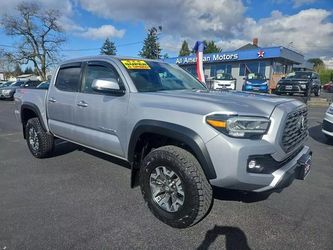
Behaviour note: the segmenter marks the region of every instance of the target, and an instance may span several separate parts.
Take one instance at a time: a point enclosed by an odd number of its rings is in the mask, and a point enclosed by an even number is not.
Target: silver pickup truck
[[[32,154],[38,158],[51,156],[55,139],[59,138],[123,159],[130,164],[132,171],[131,186],[140,185],[143,196],[148,206],[154,215],[165,223],[173,227],[183,228],[193,225],[202,219],[209,211],[213,198],[212,186],[255,192],[265,192],[286,187],[295,179],[304,179],[310,170],[312,152],[304,144],[308,136],[307,123],[307,108],[303,103],[296,100],[267,95],[233,91],[227,92],[210,91],[200,82],[178,66],[152,60],[99,56],[70,60],[63,63],[56,69],[48,90],[21,89],[15,94],[16,114],[22,125],[23,135]]]

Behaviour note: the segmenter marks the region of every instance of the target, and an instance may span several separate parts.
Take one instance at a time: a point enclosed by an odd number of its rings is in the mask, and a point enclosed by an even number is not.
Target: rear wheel
[[[319,87],[315,92],[315,96],[320,96],[321,92],[321,89]]]
[[[159,219],[170,226],[178,228],[185,228],[193,225],[200,221],[208,212],[212,204],[212,189],[199,163],[193,155],[184,149],[174,146],[164,146],[154,150],[147,155],[144,160],[140,170],[140,185],[143,196],[151,212]]]
[[[39,119],[35,117],[28,120],[25,130],[26,139],[28,147],[31,153],[37,158],[43,158],[49,156],[52,152],[54,148],[54,140],[53,136],[47,133],[46,132],[41,125]]]

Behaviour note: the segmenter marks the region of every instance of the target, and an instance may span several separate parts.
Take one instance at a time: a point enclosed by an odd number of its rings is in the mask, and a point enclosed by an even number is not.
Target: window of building
[[[215,77],[218,74],[226,73],[231,74],[232,66],[233,65],[228,64],[214,63],[216,64],[212,64],[211,67],[210,75],[211,77]]]
[[[239,76],[245,76],[249,74],[250,73],[259,73],[263,75],[265,75],[266,63],[267,62],[248,62],[246,63],[241,63],[240,65],[239,72]]]
[[[56,88],[63,91],[73,92],[77,92],[79,88],[80,84],[80,77],[81,67],[79,66],[72,66],[74,67],[70,67],[60,68],[58,73],[57,78],[55,85]]]

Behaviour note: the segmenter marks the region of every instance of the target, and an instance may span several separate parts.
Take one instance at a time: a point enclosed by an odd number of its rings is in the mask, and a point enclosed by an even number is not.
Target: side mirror
[[[281,79],[285,79],[284,75]]]
[[[243,76],[243,80],[246,80],[245,76],[244,78]]]
[[[92,86],[91,86],[93,90],[101,92],[106,92],[123,94],[125,90],[121,90],[119,85],[117,81],[114,79],[110,78],[106,78],[104,79],[97,79],[93,80]]]

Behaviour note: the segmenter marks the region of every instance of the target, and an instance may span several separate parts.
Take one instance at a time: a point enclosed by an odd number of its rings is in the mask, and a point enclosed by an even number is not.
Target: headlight
[[[251,85],[252,83],[248,81],[246,81],[246,85],[247,84]]]
[[[332,114],[333,116],[333,105],[330,105],[327,111],[328,114]]]
[[[300,85],[302,89],[305,89],[306,87],[306,85],[304,84],[302,84]]]
[[[276,88],[279,88],[280,86],[280,84],[278,84],[277,83]]]
[[[266,118],[262,117],[255,117],[235,116],[231,116],[218,114],[214,114],[216,115],[207,116],[206,121],[209,125],[213,127],[219,131],[227,135],[232,137],[245,138],[260,138],[260,136],[266,133],[268,129],[270,124],[270,120]]]
[[[10,90],[3,90],[2,93],[4,94],[8,94],[12,91]]]

